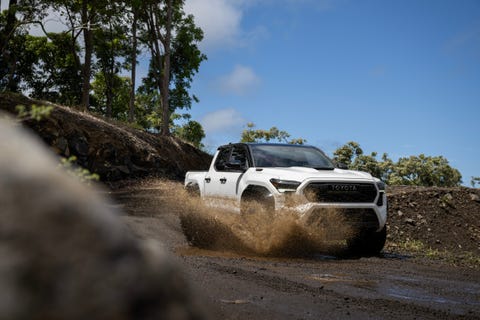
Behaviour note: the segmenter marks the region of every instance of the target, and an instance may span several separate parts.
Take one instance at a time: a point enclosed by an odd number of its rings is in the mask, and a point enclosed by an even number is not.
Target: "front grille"
[[[309,184],[304,190],[304,194],[308,201],[313,202],[345,203],[369,203],[374,202],[377,195],[377,190],[374,184],[366,183],[343,183],[321,182],[315,182]]]

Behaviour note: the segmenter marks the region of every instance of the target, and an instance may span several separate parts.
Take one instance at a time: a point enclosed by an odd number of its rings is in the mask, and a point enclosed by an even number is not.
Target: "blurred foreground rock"
[[[143,248],[130,236],[113,211],[98,195],[65,174],[56,167],[57,162],[34,137],[24,131],[19,125],[6,120],[0,114],[0,319],[202,319],[201,313],[182,274],[166,255],[156,250]]]

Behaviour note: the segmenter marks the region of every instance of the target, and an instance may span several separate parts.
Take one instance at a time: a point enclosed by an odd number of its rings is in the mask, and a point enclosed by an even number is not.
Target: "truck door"
[[[210,197],[220,197],[222,188],[220,178],[221,180],[222,174],[226,168],[225,164],[228,163],[232,150],[233,149],[229,146],[219,150],[217,157],[213,165],[207,173],[205,177],[205,183],[204,188],[205,196]]]
[[[206,177],[205,186],[205,194],[207,197],[236,198],[238,191],[238,183],[245,170],[248,168],[247,150],[245,146],[239,145],[233,145],[220,150],[212,170],[209,171]]]

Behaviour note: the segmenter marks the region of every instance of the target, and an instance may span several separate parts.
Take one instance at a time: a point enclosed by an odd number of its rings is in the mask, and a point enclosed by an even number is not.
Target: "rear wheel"
[[[189,195],[193,197],[200,197],[201,193],[200,194],[200,189],[198,185],[199,184],[190,184],[186,186],[186,190]]]
[[[385,244],[386,240],[386,225],[378,232],[372,231],[368,231],[360,232],[355,236],[347,240],[347,244],[349,251],[353,254],[363,256],[374,256],[379,254],[383,248]]]

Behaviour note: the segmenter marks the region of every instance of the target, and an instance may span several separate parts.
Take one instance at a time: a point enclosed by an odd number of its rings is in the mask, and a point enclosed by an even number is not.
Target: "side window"
[[[226,171],[226,163],[229,161],[231,148],[223,148],[225,149],[221,149],[219,155],[218,155],[214,166],[217,171]]]
[[[235,146],[232,152],[230,161],[233,163],[238,163],[240,167],[246,168],[247,166],[248,168],[247,151],[244,147],[239,146]]]

